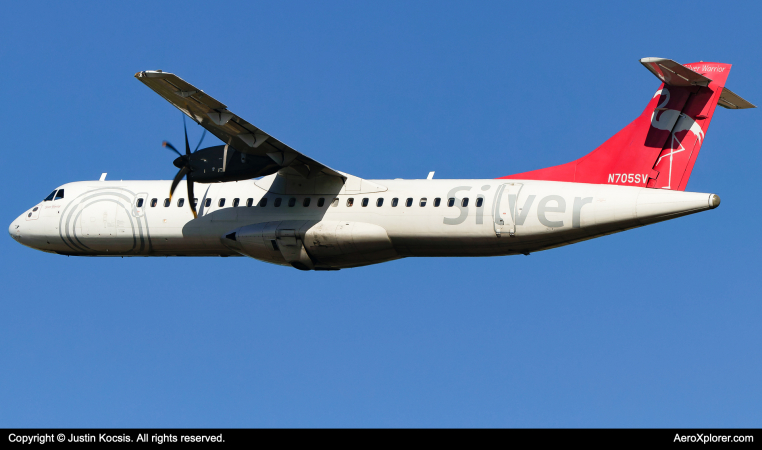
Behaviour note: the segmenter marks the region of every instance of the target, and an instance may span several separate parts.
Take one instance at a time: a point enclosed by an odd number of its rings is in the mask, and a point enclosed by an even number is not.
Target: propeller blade
[[[186,155],[189,156],[191,155],[188,137],[185,116],[184,114],[183,117],[184,131],[185,139]]]
[[[173,193],[177,186],[184,176],[190,172],[190,168],[186,165],[187,166],[183,166],[174,178],[171,185],[169,197],[171,202]]]
[[[208,130],[204,129],[202,136],[199,142],[194,151],[194,152],[198,150],[200,146],[203,141],[207,131]]]
[[[176,153],[180,156],[182,157],[183,156],[173,145],[166,141],[163,141],[162,146],[166,148],[168,148]]]
[[[186,180],[187,184],[187,187],[189,202],[190,207],[194,217],[194,219],[198,217],[194,200],[194,191],[193,187],[194,183],[189,179]]]

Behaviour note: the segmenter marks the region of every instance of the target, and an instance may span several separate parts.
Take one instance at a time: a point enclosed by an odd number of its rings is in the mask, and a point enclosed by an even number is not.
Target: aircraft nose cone
[[[20,231],[21,233],[20,226],[21,222],[19,218],[15,219],[10,225],[8,230],[11,237],[15,239],[15,240],[19,240],[20,238]]]

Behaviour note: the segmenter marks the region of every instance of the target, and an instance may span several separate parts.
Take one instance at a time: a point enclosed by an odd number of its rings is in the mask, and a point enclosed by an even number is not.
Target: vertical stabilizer
[[[734,110],[755,107],[724,87],[731,65],[720,63],[697,63],[681,65],[671,60],[660,58],[644,58],[640,62],[663,82],[641,115],[592,152],[570,163],[504,177],[508,179],[524,179],[638,186],[683,191],[686,186],[717,104]]]

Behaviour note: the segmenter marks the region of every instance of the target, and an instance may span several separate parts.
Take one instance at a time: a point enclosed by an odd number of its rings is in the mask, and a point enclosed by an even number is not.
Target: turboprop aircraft
[[[718,207],[721,199],[715,194],[684,192],[717,104],[731,110],[755,107],[725,87],[731,64],[701,62],[682,65],[665,58],[644,58],[640,62],[663,82],[640,116],[592,152],[566,164],[493,179],[453,180],[426,179],[414,180],[368,180],[335,170],[295,150],[229,111],[225,105],[173,74],[156,70],[139,72],[135,77],[222,141],[222,145],[191,151],[186,132],[184,154],[165,142],[165,146],[179,154],[173,163],[179,170],[173,181],[117,181],[107,180],[71,182],[61,186],[12,222],[8,230],[13,238],[24,245],[49,253],[82,256],[243,256],[303,270],[337,270],[417,256],[490,256],[524,254],[554,248]],[[186,193],[174,192],[185,177]]]

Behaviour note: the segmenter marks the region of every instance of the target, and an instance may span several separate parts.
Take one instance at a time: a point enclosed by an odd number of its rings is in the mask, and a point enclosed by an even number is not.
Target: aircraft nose
[[[21,217],[19,217],[11,223],[8,230],[11,237],[18,241],[19,239],[20,241],[21,231]]]

